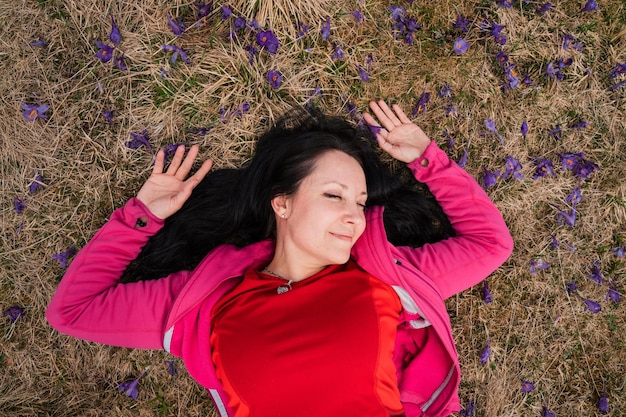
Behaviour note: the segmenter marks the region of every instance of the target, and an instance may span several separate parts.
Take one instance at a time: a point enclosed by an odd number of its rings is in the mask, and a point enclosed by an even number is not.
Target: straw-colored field
[[[181,0],[149,1],[3,0],[0,4],[0,239],[0,416],[215,416],[209,396],[186,373],[181,362],[176,360],[177,375],[169,377],[166,354],[101,346],[67,337],[48,327],[43,312],[64,272],[58,253],[83,247],[114,210],[135,194],[150,172],[153,158],[148,147],[127,148],[131,134],[145,132],[153,150],[175,143],[199,144],[202,158],[214,158],[216,168],[238,166],[254,149],[254,137],[276,117],[294,105],[311,105],[348,117],[353,106],[360,114],[371,99],[384,98],[416,113],[412,118],[458,162],[467,151],[466,170],[481,181],[500,171],[488,191],[506,219],[517,245],[511,258],[486,280],[493,302],[484,302],[482,285],[448,300],[463,376],[460,393],[466,415],[485,416],[600,416],[599,399],[607,397],[610,416],[626,415],[626,309],[617,299],[626,289],[626,141],[626,65],[626,2],[617,0],[598,0],[598,10],[583,11],[586,0],[534,1],[516,1],[508,8],[505,1],[305,1],[231,1],[233,14],[224,20],[221,1],[198,22],[198,6]],[[111,46],[111,16],[122,34],[109,62],[101,62],[95,40]],[[274,54],[256,43],[255,31],[272,30],[280,43]],[[134,379],[145,369],[136,401],[117,390],[120,383]],[[163,45],[181,47],[189,58],[186,64],[180,51],[175,65]],[[185,24],[184,32],[176,37],[168,23],[168,16]],[[275,89],[266,76],[272,70],[280,72],[283,83]],[[569,157],[574,169],[561,168],[566,153],[585,153]],[[467,20],[467,30],[455,24],[459,13]],[[489,343],[490,356],[482,365],[481,353]],[[522,167],[505,173],[507,157],[511,168],[516,160]],[[524,393],[521,381],[530,381],[535,389]],[[538,167],[553,163],[553,176]],[[331,31],[323,35],[322,27],[328,17]],[[390,6],[403,6],[407,12],[390,12]],[[359,69],[366,71],[370,81],[362,81]],[[249,27],[255,14],[260,28]],[[298,22],[309,26],[300,36]],[[566,291],[573,281],[578,291]],[[251,58],[250,45],[258,49]]]

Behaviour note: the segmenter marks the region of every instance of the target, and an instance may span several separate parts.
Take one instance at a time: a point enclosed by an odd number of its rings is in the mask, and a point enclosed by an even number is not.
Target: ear
[[[275,197],[271,200],[271,205],[273,210],[277,217],[282,218],[286,218],[287,214],[289,196],[282,194]]]

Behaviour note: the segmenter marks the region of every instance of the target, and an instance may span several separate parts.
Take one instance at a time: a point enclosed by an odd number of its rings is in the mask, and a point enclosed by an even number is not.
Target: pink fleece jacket
[[[457,234],[454,238],[416,248],[395,247],[387,241],[382,219],[382,206],[367,210],[367,228],[352,250],[353,257],[362,268],[393,287],[402,302],[403,312],[398,328],[394,355],[401,397],[407,416],[446,416],[461,409],[457,392],[460,379],[460,368],[444,300],[484,279],[507,259],[512,250],[513,242],[500,213],[474,179],[452,161],[432,142],[421,157],[409,165],[416,179],[428,185],[449,218]],[[210,352],[210,313],[216,301],[239,282],[245,270],[266,265],[273,255],[274,244],[270,239],[240,249],[231,245],[220,246],[207,255],[195,270],[178,272],[160,280],[120,284],[119,279],[126,265],[136,257],[148,238],[162,228],[163,221],[153,216],[141,202],[133,198],[123,207],[115,211],[110,219],[78,254],[64,276],[46,312],[49,323],[60,332],[90,341],[131,348],[164,349],[182,358],[190,374],[209,391],[221,416],[232,416],[226,396],[216,375]],[[145,226],[138,226],[138,218],[148,219]],[[426,329],[426,338],[414,329]]]

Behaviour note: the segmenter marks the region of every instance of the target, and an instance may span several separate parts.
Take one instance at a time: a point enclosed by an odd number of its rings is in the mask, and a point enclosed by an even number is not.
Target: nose
[[[358,225],[364,224],[365,220],[364,212],[362,207],[357,204],[352,204],[347,207],[344,219],[348,223]]]

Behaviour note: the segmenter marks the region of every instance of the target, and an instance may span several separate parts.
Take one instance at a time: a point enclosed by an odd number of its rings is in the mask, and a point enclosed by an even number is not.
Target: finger
[[[188,182],[195,182],[194,187],[206,176],[211,169],[213,164],[213,160],[206,160],[198,170],[193,176],[189,178]]]
[[[164,150],[160,149],[157,153],[155,161],[152,172],[152,174],[159,174],[163,173],[164,163]]]
[[[181,164],[185,150],[185,146],[183,145],[179,145],[176,149],[174,155],[174,156],[166,172],[167,174],[171,175],[175,175],[177,171]]]
[[[393,125],[392,128],[401,124],[401,122],[396,115],[393,110],[389,107],[385,101],[381,100],[378,103],[381,109]],[[385,126],[388,130],[392,130],[389,127]]]
[[[370,130],[374,136],[378,137],[379,136],[386,137],[387,133],[387,131],[382,127],[380,125],[377,120],[367,113],[363,113],[363,118],[370,129]]]
[[[189,173],[192,167],[199,150],[198,145],[193,145],[189,150],[185,158],[179,168],[174,175],[179,179],[184,180]]]
[[[396,104],[392,105],[393,109],[398,116],[399,120],[403,123],[413,123],[408,118],[400,106]]]

